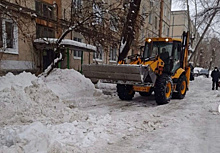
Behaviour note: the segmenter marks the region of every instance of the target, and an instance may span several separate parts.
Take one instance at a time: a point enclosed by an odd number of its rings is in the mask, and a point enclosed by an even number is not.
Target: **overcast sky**
[[[184,10],[184,6],[182,2],[179,1],[181,0],[172,0],[171,10],[174,11],[180,10]]]

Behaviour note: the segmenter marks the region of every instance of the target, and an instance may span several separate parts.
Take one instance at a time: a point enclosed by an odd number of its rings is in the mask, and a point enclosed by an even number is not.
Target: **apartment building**
[[[194,48],[198,41],[200,36],[194,24],[191,20],[192,19],[188,20],[188,14],[186,10],[182,10],[178,11],[172,11],[171,14],[170,35],[171,37],[176,38],[181,38],[183,30],[184,31],[189,31],[189,25],[190,27],[190,32],[191,32],[190,36],[191,42],[190,40],[191,46],[191,51]],[[188,21],[190,21],[190,24],[188,24]]]
[[[24,1],[8,0],[2,0],[0,6],[2,11],[0,11],[0,72],[7,72],[9,71],[14,72],[26,70],[38,73],[42,72],[53,60],[56,55],[54,51],[54,44],[42,44],[35,40],[42,38],[59,38],[63,31],[68,28],[74,17],[80,17],[84,15],[80,8],[90,4],[91,2],[80,0],[69,1],[55,0],[28,0]],[[66,39],[93,45],[97,47],[97,51],[95,52],[74,46],[63,45],[63,48],[65,55],[64,59],[58,66],[62,68],[74,68],[75,70],[82,71],[82,64],[94,63],[115,64],[117,63],[118,52],[120,37],[120,30],[117,25],[117,17],[108,15],[108,18],[110,18],[108,27],[105,26],[105,29],[98,29],[102,21],[97,17],[92,24],[96,25],[97,31],[94,33],[85,26],[67,34],[65,38]],[[163,0],[163,4],[161,1],[146,0],[142,0],[139,15],[143,23],[141,27],[136,29],[136,37],[130,52],[129,54],[131,54],[139,52],[139,47],[143,45],[146,37],[158,37],[161,29],[161,36],[169,36],[171,19],[171,0]],[[97,37],[102,38],[106,45],[103,46],[99,43],[94,41]],[[100,6],[90,5],[89,9],[92,11],[98,11]],[[105,3],[112,4],[119,2],[118,0],[109,0]],[[10,11],[11,16],[7,16],[7,11]],[[125,0],[121,7],[129,1]],[[105,36],[110,35],[111,40]],[[114,40],[114,43],[107,42]],[[99,32],[105,33],[106,34],[97,33]]]
[[[149,0],[145,0],[147,1],[142,1],[141,6],[140,14],[141,14],[144,20],[144,23],[140,31],[141,31],[140,38],[139,38],[141,43],[144,43],[145,38],[148,37],[159,37],[161,30],[161,36],[164,37],[168,37],[170,32],[170,25],[171,7],[171,0],[155,1]]]

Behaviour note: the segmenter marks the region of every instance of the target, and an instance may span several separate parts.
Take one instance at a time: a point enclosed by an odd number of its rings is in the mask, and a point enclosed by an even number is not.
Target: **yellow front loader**
[[[83,72],[85,76],[91,79],[100,79],[104,82],[109,82],[117,84],[117,91],[118,95],[121,100],[131,100],[136,92],[139,92],[141,96],[149,96],[153,91],[154,93],[157,104],[165,104],[169,102],[172,97],[183,99],[189,87],[190,69],[188,65],[188,50],[189,36],[188,32],[184,32],[182,38],[183,39],[163,38],[147,38],[144,48],[144,51],[142,55],[135,55],[128,57],[131,61],[129,64],[124,61],[119,61],[117,65],[83,65]]]

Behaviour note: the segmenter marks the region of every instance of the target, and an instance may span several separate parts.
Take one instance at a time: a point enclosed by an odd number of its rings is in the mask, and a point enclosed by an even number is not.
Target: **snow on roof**
[[[97,52],[95,51],[97,51],[97,47],[92,45],[80,42],[78,42],[73,40],[67,39],[63,39],[60,45],[62,49],[63,48],[66,48],[73,49],[81,51]],[[56,47],[56,45],[57,39],[55,38],[38,38],[40,39],[36,39],[35,38],[34,43],[38,49],[52,49]]]

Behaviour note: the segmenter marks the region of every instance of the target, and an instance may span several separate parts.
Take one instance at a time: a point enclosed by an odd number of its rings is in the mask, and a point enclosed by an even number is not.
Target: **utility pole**
[[[188,23],[188,27],[189,37],[191,38],[191,27],[190,22],[191,24],[190,17],[189,6],[189,2],[190,1],[186,0],[187,5],[187,9]],[[190,39],[190,40],[191,40],[191,39]]]
[[[159,37],[162,37],[162,31],[163,27],[162,29],[163,17],[163,12],[164,0],[161,0],[160,5],[160,17],[159,30]]]

